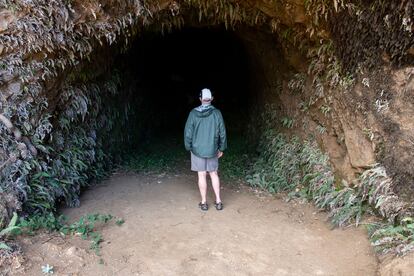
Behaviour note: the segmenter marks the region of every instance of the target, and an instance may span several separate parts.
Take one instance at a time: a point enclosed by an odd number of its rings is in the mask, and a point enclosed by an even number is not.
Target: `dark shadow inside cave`
[[[189,111],[200,104],[198,97],[200,90],[207,87],[212,91],[215,99],[213,104],[222,111],[228,130],[232,132],[240,132],[243,128],[248,117],[249,92],[250,86],[248,57],[242,42],[234,32],[227,31],[223,28],[190,28],[164,35],[151,33],[145,33],[135,40],[129,50],[116,60],[122,72],[129,71],[135,79],[135,92],[137,96],[142,98],[144,106],[151,111],[152,115],[146,124],[144,139],[149,139],[153,136],[181,135]]]

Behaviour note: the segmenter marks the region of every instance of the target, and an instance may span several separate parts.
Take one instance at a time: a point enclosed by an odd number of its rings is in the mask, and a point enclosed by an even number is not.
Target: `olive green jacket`
[[[227,141],[225,125],[221,112],[212,105],[205,106],[200,106],[192,110],[189,115],[185,126],[184,135],[185,148],[196,156],[204,158],[211,158],[217,156],[218,151],[224,151],[227,147]]]

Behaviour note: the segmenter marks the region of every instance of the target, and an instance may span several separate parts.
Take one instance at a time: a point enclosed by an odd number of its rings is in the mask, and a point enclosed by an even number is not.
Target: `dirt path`
[[[103,227],[102,232],[105,241],[102,245],[103,264],[99,264],[99,258],[89,248],[89,243],[76,237],[63,239],[58,236],[40,235],[35,239],[24,239],[23,244],[29,260],[24,275],[42,275],[40,266],[47,263],[55,267],[55,275],[318,275],[375,275],[377,266],[376,259],[363,230],[350,229],[344,230],[337,229],[331,230],[329,224],[325,222],[325,214],[317,212],[310,204],[288,203],[274,197],[255,194],[247,189],[223,188],[225,210],[219,212],[212,208],[204,214],[197,208],[198,192],[195,185],[196,176],[191,174],[166,175],[150,175],[118,174],[102,184],[84,193],[81,207],[63,211],[71,218],[75,219],[84,214],[95,212],[108,213],[124,218],[126,222],[121,226],[111,225]]]

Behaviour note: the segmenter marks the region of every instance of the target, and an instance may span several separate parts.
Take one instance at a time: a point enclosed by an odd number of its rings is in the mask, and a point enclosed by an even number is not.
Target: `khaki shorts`
[[[199,157],[195,155],[191,152],[191,170],[194,171],[200,172],[201,171],[213,172],[218,170],[218,157],[209,158],[205,158]]]

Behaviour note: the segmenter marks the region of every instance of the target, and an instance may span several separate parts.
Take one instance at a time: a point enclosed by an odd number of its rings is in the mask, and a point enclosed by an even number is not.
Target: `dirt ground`
[[[212,204],[213,199],[210,193],[210,211],[203,212],[197,208],[199,196],[196,184],[196,175],[187,173],[173,174],[143,174],[117,173],[108,180],[84,193],[81,199],[81,207],[62,210],[72,221],[87,213],[108,213],[125,219],[125,223],[120,227],[113,223],[104,226],[101,230],[105,240],[102,244],[101,257],[97,256],[89,247],[89,242],[76,237],[63,238],[56,234],[43,234],[30,238],[23,238],[21,242],[27,260],[22,267],[16,269],[14,275],[42,275],[41,266],[47,264],[54,266],[54,275],[322,275],[376,275],[377,261],[364,230],[352,228],[332,230],[326,219],[326,214],[318,212],[311,204],[285,201],[279,198],[254,191],[242,186],[224,184],[223,193],[224,211],[216,211]]]
[[[377,267],[375,255],[363,230],[351,228],[345,230],[337,229],[332,230],[326,219],[326,214],[318,212],[311,204],[289,202],[236,185],[223,187],[223,200],[226,208],[220,212],[212,208],[207,212],[203,212],[196,207],[199,200],[195,174],[179,174],[145,175],[121,173],[115,175],[110,179],[84,193],[81,200],[82,204],[79,208],[63,210],[73,221],[88,213],[107,213],[126,219],[122,227],[112,224],[102,227],[102,233],[105,240],[102,244],[101,258],[89,249],[89,242],[76,237],[63,238],[56,234],[44,234],[21,240],[27,260],[23,266],[15,270],[15,275],[42,275],[41,266],[47,264],[54,266],[54,275],[270,275],[375,275]],[[208,202],[214,201],[211,195]],[[103,263],[98,262],[102,257]]]

